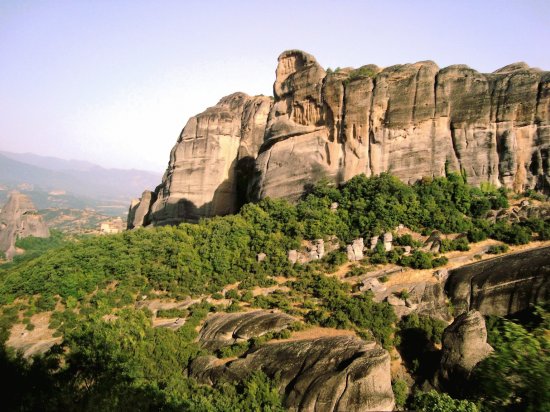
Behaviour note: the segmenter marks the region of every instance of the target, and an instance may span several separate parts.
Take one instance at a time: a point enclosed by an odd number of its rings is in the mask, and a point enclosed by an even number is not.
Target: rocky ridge
[[[32,202],[29,197],[15,191],[10,193],[8,200],[0,212],[0,251],[5,254],[7,260],[11,260],[16,253],[15,243],[17,239],[31,236],[45,238],[50,236],[49,230],[42,218],[37,212]]]
[[[161,183],[149,202],[149,218],[129,225],[176,223],[183,220],[194,221],[201,217],[234,213],[242,201],[260,199],[268,196],[295,199],[303,193],[305,187],[325,177],[337,183],[343,182],[358,174],[374,175],[388,171],[408,183],[427,177],[442,176],[449,170],[462,171],[472,185],[486,182],[520,191],[531,187],[550,194],[550,73],[519,63],[509,65],[489,74],[480,73],[464,65],[455,65],[441,69],[431,61],[380,68],[374,65],[326,72],[311,55],[298,50],[289,50],[279,56],[274,87],[274,100],[262,96],[252,97],[239,93],[223,98],[217,105],[190,119],[171,152],[169,165]]]

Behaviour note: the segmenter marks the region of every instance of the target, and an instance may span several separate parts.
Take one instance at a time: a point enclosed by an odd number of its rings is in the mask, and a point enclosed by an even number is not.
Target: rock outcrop
[[[289,50],[279,56],[274,87],[274,100],[264,97],[251,97],[238,93],[224,98],[215,106],[189,120],[171,154],[169,165],[150,211],[151,224],[164,224],[235,212],[242,201],[269,197],[297,199],[306,187],[325,177],[339,184],[362,172],[368,176],[390,171],[405,182],[413,182],[427,176],[443,176],[447,170],[462,171],[472,185],[488,182],[520,191],[530,187],[550,194],[550,73],[529,67],[523,63],[513,64],[489,74],[480,73],[464,65],[456,65],[441,69],[431,61],[392,66],[384,69],[372,65],[326,72],[311,55],[298,50]]]
[[[261,310],[239,313],[219,313],[209,317],[201,329],[198,340],[201,346],[209,350],[217,350],[224,347],[272,332],[277,332],[287,328],[298,320],[284,313]]]
[[[449,276],[445,284],[445,290],[458,314],[474,309],[479,311],[484,315],[492,315],[505,316],[528,308],[530,304],[548,302],[550,291],[550,247],[544,247],[521,252],[515,253],[460,267],[449,272]]]
[[[146,189],[143,193],[141,198],[133,200],[130,206],[128,214],[127,223],[127,228],[132,229],[141,227],[146,226],[150,224],[150,210],[152,205],[156,199],[156,194]]]
[[[41,216],[37,214],[35,207],[29,197],[18,192],[13,191],[10,195],[7,202],[0,212],[0,251],[4,253],[7,259],[11,260],[16,253],[15,243],[17,239],[23,238],[31,236],[42,238],[46,238],[50,236],[49,230],[47,226],[43,221]]]
[[[491,346],[487,343],[487,332],[484,318],[479,311],[469,311],[458,316],[450,326],[445,329],[442,341],[442,356],[440,366],[436,380],[437,384],[443,388],[447,388],[453,386],[461,386],[468,378],[475,366],[489,355],[493,350]]]
[[[230,381],[242,380],[255,371],[261,370],[272,378],[278,375],[280,390],[284,395],[285,406],[291,411],[392,411],[395,404],[391,386],[389,353],[372,342],[365,342],[358,338],[349,336],[336,336],[313,339],[271,343],[247,353],[244,357],[222,364],[214,357],[208,356],[196,358],[189,367],[189,376],[204,384],[212,384],[221,380]]]
[[[243,93],[235,93],[220,100],[217,105],[192,118],[188,121],[170,155],[170,160],[161,184],[156,188],[148,214],[148,218],[153,225],[175,224],[184,221],[197,221],[202,217],[235,213],[246,196],[248,177],[254,168],[254,160],[264,139],[265,126],[272,102],[271,98],[262,96],[251,97]],[[139,204],[133,207],[141,208]]]

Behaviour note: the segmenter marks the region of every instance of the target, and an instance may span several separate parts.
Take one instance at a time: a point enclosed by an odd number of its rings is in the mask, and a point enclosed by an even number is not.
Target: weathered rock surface
[[[262,96],[251,97],[243,93],[235,93],[220,100],[217,105],[193,117],[188,121],[170,155],[170,160],[162,181],[155,191],[155,199],[150,208],[150,222],[155,225],[171,224],[183,221],[196,221],[202,217],[234,213],[246,195],[248,176],[251,172],[260,146],[263,142],[265,127],[272,102],[271,98]]]
[[[364,257],[363,250],[364,252],[364,243],[363,238],[359,238],[354,240],[353,240],[352,244],[347,246],[347,256],[349,261],[359,261],[363,259]]]
[[[529,67],[523,63],[513,64],[489,74],[480,73],[464,65],[456,65],[441,69],[431,61],[392,66],[384,69],[371,65],[360,68],[326,72],[311,55],[298,50],[289,50],[279,56],[274,87],[274,101],[266,97],[251,97],[239,93],[223,98],[217,105],[190,119],[171,153],[169,165],[150,211],[151,223],[158,225],[235,212],[240,202],[267,197],[297,199],[307,186],[325,177],[339,184],[362,172],[368,176],[388,171],[406,182],[413,182],[427,176],[443,176],[446,169],[464,172],[472,185],[486,181],[520,191],[531,187],[550,194],[550,73]]]
[[[7,259],[11,260],[16,253],[15,243],[17,239],[23,238],[31,236],[42,238],[46,238],[50,236],[49,230],[47,226],[43,221],[41,216],[37,214],[35,207],[29,197],[18,192],[13,191],[10,195],[7,202],[0,212],[0,251],[4,253]]]
[[[550,290],[550,247],[544,247],[521,252],[515,253],[468,265],[449,271],[449,276],[445,284],[445,290],[458,314],[474,309],[479,311],[484,315],[492,315],[505,316],[528,308],[530,304],[548,302]]]
[[[479,311],[469,311],[458,316],[450,326],[445,329],[442,341],[442,356],[437,379],[438,385],[445,387],[451,385],[459,385],[467,379],[474,368],[477,364],[488,356],[493,350],[491,346],[487,343],[487,332],[484,318]]]
[[[209,317],[201,329],[198,339],[201,346],[210,350],[217,350],[225,346],[227,346],[272,332],[277,332],[287,328],[298,320],[284,313],[261,310],[256,311],[239,313],[219,313]]]
[[[390,364],[389,353],[371,342],[366,342],[356,337],[344,336],[334,336],[315,339],[273,343],[259,348],[248,353],[242,358],[220,365],[215,357],[200,357],[193,361],[189,369],[189,376],[203,383],[210,384],[222,380],[236,381],[243,379],[254,371],[261,370],[272,378],[279,373],[280,391],[284,394],[286,407],[292,411],[392,411],[394,406],[394,399],[391,387]]]
[[[146,226],[150,223],[150,209],[156,198],[156,194],[146,189],[143,193],[141,198],[133,200],[130,206],[128,215],[127,224],[127,228],[130,229]]]

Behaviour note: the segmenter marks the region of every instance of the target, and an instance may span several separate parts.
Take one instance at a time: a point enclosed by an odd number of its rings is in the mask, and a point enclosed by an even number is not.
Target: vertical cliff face
[[[275,100],[266,132],[266,140],[257,161],[257,176],[253,183],[257,199],[267,196],[294,198],[302,192],[305,183],[317,181],[322,176],[339,182],[361,173],[370,175],[388,171],[407,182],[413,182],[425,176],[443,176],[447,168],[464,172],[472,185],[486,181],[520,191],[530,187],[550,192],[550,172],[548,154],[550,145],[549,104],[549,73],[530,68],[522,63],[507,66],[491,74],[482,74],[463,65],[451,66],[441,70],[431,61],[389,67],[381,70],[375,66],[365,66],[357,70],[346,69],[326,75],[313,57],[299,51],[289,51],[280,55],[274,91]]]
[[[7,259],[11,260],[16,253],[15,243],[17,239],[31,236],[44,238],[49,237],[49,229],[43,221],[41,216],[36,213],[36,210],[29,197],[18,192],[11,192],[7,202],[0,212],[0,251],[4,253]]]
[[[236,93],[220,100],[217,105],[190,119],[181,134],[170,155],[170,161],[161,184],[152,195],[142,198],[145,204],[150,203],[148,212],[138,203],[133,206],[139,214],[133,214],[132,226],[139,226],[149,222],[156,225],[177,223],[183,220],[195,221],[205,216],[223,215],[235,212],[239,205],[239,190],[246,190],[246,185],[239,180],[245,179],[249,169],[253,166],[254,159],[262,142],[266,123],[271,104],[271,99],[263,96],[251,97],[241,93]]]
[[[271,197],[298,198],[307,186],[325,177],[339,184],[358,174],[372,175],[388,171],[409,184],[427,176],[443,176],[448,169],[463,172],[471,185],[486,182],[520,191],[530,187],[550,194],[550,73],[531,68],[523,63],[512,64],[490,74],[483,74],[461,64],[441,69],[431,61],[382,68],[372,65],[326,72],[310,54],[292,49],[279,55],[274,86],[274,100],[237,93],[224,98],[215,106],[189,120],[172,151],[169,164],[162,183],[151,196],[145,196],[143,204],[134,203],[129,228],[147,224],[166,224],[235,212],[243,201]]]

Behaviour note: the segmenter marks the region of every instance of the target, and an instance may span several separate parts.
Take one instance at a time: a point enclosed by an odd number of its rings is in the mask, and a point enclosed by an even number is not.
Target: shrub
[[[508,252],[509,248],[509,246],[505,244],[502,244],[498,245],[490,245],[487,251],[488,254],[497,254],[504,253]]]
[[[396,406],[402,409],[405,405],[410,392],[409,388],[406,382],[402,379],[398,379],[392,383],[392,389],[394,394]]]

